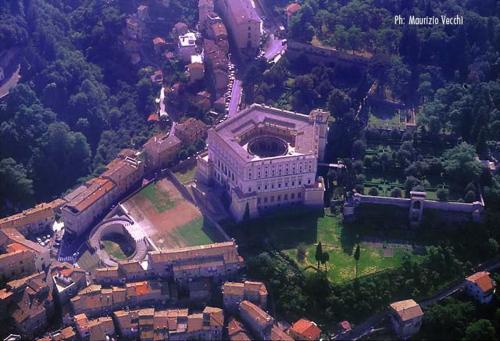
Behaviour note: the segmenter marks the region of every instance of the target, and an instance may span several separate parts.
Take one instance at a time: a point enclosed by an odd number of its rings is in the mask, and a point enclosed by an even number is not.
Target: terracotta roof
[[[285,10],[288,17],[294,14],[300,10],[301,9],[301,5],[297,3],[292,3],[288,5]]]
[[[68,200],[67,206],[71,208],[77,212],[83,211],[92,205],[109,192],[116,186],[111,180],[100,178],[93,178],[84,185],[76,189],[66,197],[70,200]]]
[[[215,327],[221,327],[221,329],[224,325],[224,313],[222,309],[220,308],[207,306],[203,311],[203,314],[208,314],[210,317],[210,326]]]
[[[166,43],[164,39],[160,37],[155,37],[153,40],[153,44],[156,45],[162,45],[166,44]]]
[[[262,282],[246,281],[244,283],[244,287],[245,291],[249,291],[248,292],[257,294],[262,295],[266,295],[268,294],[266,286]]]
[[[294,332],[302,337],[307,340],[318,340],[320,336],[321,332],[321,331],[315,323],[309,320],[302,318],[294,323],[291,328]]]
[[[0,229],[9,227],[16,228],[20,228],[32,223],[36,223],[42,220],[54,218],[54,207],[53,203],[41,203],[32,208],[25,210],[24,211],[14,215],[0,219]]]
[[[244,327],[242,323],[233,318],[229,321],[229,322],[227,327],[229,339],[232,341],[250,341],[251,339],[248,334],[247,330]]]
[[[481,271],[483,272],[478,272],[468,277],[467,276],[467,280],[471,282],[476,284],[483,293],[488,293],[492,291],[495,287],[495,283],[494,282],[491,278],[489,272]]]
[[[138,261],[119,261],[118,264],[119,269],[124,272],[128,274],[133,273],[142,273],[145,271],[144,269]]]
[[[250,301],[245,300],[241,302],[239,306],[240,312],[243,311],[247,313],[252,319],[255,322],[261,327],[265,327],[268,323],[272,323],[274,320],[272,317],[259,307],[256,305],[250,302]]]
[[[194,332],[199,331],[203,329],[203,314],[192,314],[188,316],[188,332]]]
[[[407,299],[409,300],[405,300],[392,303],[390,306],[400,318],[403,321],[407,321],[419,317],[423,316],[423,312],[419,305],[412,299]]]

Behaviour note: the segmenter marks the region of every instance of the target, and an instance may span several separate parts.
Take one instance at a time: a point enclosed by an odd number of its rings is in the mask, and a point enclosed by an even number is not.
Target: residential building
[[[481,271],[474,274],[466,278],[466,292],[477,301],[482,304],[489,303],[492,301],[495,292],[496,284],[494,280],[490,277],[490,273],[485,271]]]
[[[220,42],[227,42],[228,39],[228,35],[226,27],[222,22],[215,22],[210,25],[207,34],[208,32],[208,37],[213,40],[218,44]]]
[[[118,266],[113,266],[115,267],[110,267],[98,268],[93,271],[94,281],[98,284],[104,285],[115,284],[125,283],[125,278],[121,277],[120,272],[119,274]]]
[[[227,326],[227,331],[228,337],[230,341],[248,341],[252,340],[252,339],[245,328],[242,323],[233,318],[231,318]]]
[[[87,286],[86,274],[85,270],[72,265],[68,263],[62,263],[51,267],[50,273],[54,286],[54,292],[59,300],[60,303],[63,304],[67,302],[74,296],[82,289]]]
[[[298,3],[291,3],[285,8],[285,12],[287,23],[289,26],[291,17],[295,14],[301,9],[301,5]]]
[[[146,270],[139,261],[128,260],[124,261],[118,261],[118,268],[120,275],[120,277],[124,278],[127,282],[134,281],[132,282],[138,281],[145,280],[147,276]]]
[[[117,189],[115,184],[109,179],[97,178],[92,179],[74,190],[65,197],[67,203],[62,209],[62,215],[65,226],[65,232],[69,235],[79,236],[83,233],[100,217],[110,208],[117,196]]]
[[[232,241],[226,242],[167,250],[155,251],[149,252],[148,257],[149,271],[153,275],[172,278],[180,282],[187,282],[190,280],[204,277],[211,278],[215,280],[222,280],[233,275],[244,266],[243,258],[238,254],[236,242]]]
[[[140,21],[144,22],[148,20],[149,20],[149,7],[145,5],[139,5],[137,9],[137,16]]]
[[[219,9],[233,39],[239,49],[249,49],[256,50],[260,47],[260,42],[263,31],[263,24],[256,11],[251,0],[231,1],[233,0],[219,0],[215,2]]]
[[[201,121],[194,118],[187,118],[184,122],[180,123],[175,126],[175,135],[182,141],[184,145],[194,145],[197,141],[206,139],[207,133],[208,128],[206,124]]]
[[[156,53],[160,55],[165,51],[166,43],[166,41],[161,37],[156,37],[154,38],[153,39],[153,46]]]
[[[270,337],[274,323],[274,318],[267,313],[259,307],[252,303],[245,300],[240,303],[239,308],[239,312],[241,319],[246,326],[250,329],[254,336],[261,340],[266,340],[270,339]]]
[[[324,184],[322,178],[316,176],[318,161],[323,160],[327,139],[327,126],[328,113],[320,110],[314,110],[308,115],[301,114],[257,104],[253,104],[208,131],[208,152],[198,157],[197,179],[209,185],[215,185],[223,190],[230,199],[230,210],[235,220],[240,222],[244,217],[253,218],[267,211],[294,205],[302,205],[316,207],[323,207]]]
[[[228,68],[229,60],[225,48],[220,46],[213,40],[208,39],[204,39],[203,43],[203,47],[205,59],[210,76],[215,92],[216,97],[222,96],[226,91],[229,80]]]
[[[238,311],[239,304],[244,300],[247,300],[255,304],[264,309],[266,309],[268,292],[263,282],[258,282],[246,281],[242,283],[236,282],[225,282],[222,289],[224,308],[228,311],[233,313]]]
[[[129,38],[133,40],[141,40],[143,36],[144,30],[143,24],[138,19],[135,15],[131,16],[126,19],[126,33],[128,37]]]
[[[12,259],[11,256],[6,256],[3,265],[8,267],[6,268],[1,268],[0,272],[7,274],[13,272],[17,274],[30,271],[31,267],[31,261],[29,256],[22,250],[26,250],[31,252],[33,256],[34,267],[37,272],[44,271],[50,266],[50,250],[47,248],[25,238],[18,230],[11,228],[0,229],[0,248],[2,248],[8,252],[17,252],[22,251]],[[21,263],[17,264],[13,262],[16,258],[23,261],[22,265]],[[24,263],[26,260],[28,264]]]
[[[180,150],[182,143],[174,134],[168,135],[162,134],[164,135],[156,135],[149,139],[143,146],[146,158],[146,169],[151,172],[151,171],[155,171],[165,167],[175,160],[178,152]]]
[[[0,229],[9,228],[14,228],[24,235],[41,233],[55,222],[55,215],[54,211],[58,202],[55,201],[50,203],[42,203],[35,206],[20,213],[0,219]]]
[[[189,282],[188,284],[189,298],[192,302],[198,305],[203,304],[209,300],[211,296],[211,281],[207,278],[201,278]]]
[[[169,291],[167,285],[162,286],[162,284],[156,281],[142,281],[140,282],[127,283],[124,287],[119,287],[113,286],[109,289],[97,284],[93,284],[80,291],[77,296],[71,298],[72,307],[75,314],[85,313],[88,316],[95,316],[105,314],[109,314],[115,310],[122,309],[127,306],[131,307],[135,307],[159,304],[165,303],[169,298]]]
[[[106,166],[106,171],[99,178],[107,179],[113,182],[116,187],[115,196],[115,200],[119,200],[123,195],[127,193],[133,188],[140,184],[144,174],[144,165],[140,156],[140,152],[130,149],[125,149],[120,152],[118,156]]]
[[[287,334],[281,327],[275,324],[272,328],[271,330],[271,334],[269,340],[276,341],[294,341],[294,339]]]
[[[203,61],[203,56],[199,54],[196,54],[191,56],[191,63],[186,66],[186,71],[189,78],[190,82],[194,82],[203,79],[205,74],[205,69]]]
[[[300,340],[308,340],[312,341],[320,339],[321,330],[315,322],[302,318],[297,321],[293,324],[289,330],[289,334],[295,339]]]
[[[73,341],[77,339],[76,337],[76,333],[73,327],[69,326],[67,327],[50,333],[46,336],[37,340],[38,341]]]
[[[196,54],[196,37],[195,33],[191,32],[188,32],[184,34],[179,36],[178,41],[178,49],[179,59],[187,63],[190,62],[192,56]]]
[[[31,250],[23,245],[18,243],[9,243],[5,249],[5,253],[0,254],[0,278],[8,280],[15,279],[29,275],[37,271],[35,264],[35,253]]]
[[[77,331],[80,339],[84,341],[105,341],[112,337],[116,335],[115,327],[113,321],[111,317],[100,317],[96,319],[90,319],[84,314],[77,314],[74,318]]]
[[[16,331],[22,335],[24,339],[32,339],[34,335],[38,334],[46,329],[54,308],[54,304],[52,294],[46,281],[46,277],[45,273],[41,272],[20,279],[11,281],[7,283],[6,288],[0,290],[0,307],[5,310],[12,319]]]
[[[407,339],[414,335],[419,331],[421,326],[424,313],[419,305],[412,299],[407,300],[395,302],[390,305],[391,321],[394,331],[401,339]]]
[[[65,226],[65,232],[71,235],[78,236],[83,233],[114,204],[124,195],[140,183],[144,174],[144,166],[139,152],[129,149],[125,149],[120,152],[118,156],[106,166],[106,170],[101,176],[92,179],[75,189],[65,197],[66,203],[62,209],[62,215]]]
[[[138,314],[138,310],[120,310],[113,312],[113,319],[114,319],[118,334],[125,339],[136,339],[139,334]]]

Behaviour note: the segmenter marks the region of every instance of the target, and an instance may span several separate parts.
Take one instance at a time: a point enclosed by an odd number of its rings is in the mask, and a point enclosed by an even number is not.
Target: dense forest
[[[13,48],[20,49],[19,60],[21,67],[22,81],[0,105],[0,216],[31,206],[35,201],[48,200],[66,191],[81,178],[98,171],[123,147],[139,147],[150,133],[145,117],[153,110],[155,89],[147,72],[131,65],[119,42],[119,37],[124,26],[126,7],[132,2],[75,1],[16,0],[12,1],[0,1],[0,52]]]

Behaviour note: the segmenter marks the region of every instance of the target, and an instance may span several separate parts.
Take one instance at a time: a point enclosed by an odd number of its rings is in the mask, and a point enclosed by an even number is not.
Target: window
[[[295,198],[295,194],[293,192],[291,195],[291,199],[294,199]]]
[[[248,192],[251,192],[251,187],[248,187]]]
[[[264,198],[264,203],[267,203],[267,197]]]
[[[301,198],[301,193],[298,193],[297,196],[299,198]]]
[[[261,199],[259,198],[257,198],[257,203],[260,204],[261,203]]]

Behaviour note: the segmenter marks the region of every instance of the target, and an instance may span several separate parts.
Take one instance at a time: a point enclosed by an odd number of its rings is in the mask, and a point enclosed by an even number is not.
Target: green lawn
[[[127,256],[120,245],[120,244],[115,242],[111,240],[103,240],[102,242],[107,253],[118,260],[123,260],[127,258]]]
[[[174,237],[184,241],[187,246],[192,246],[209,244],[215,242],[206,232],[203,227],[204,225],[204,220],[200,217],[176,229],[172,233]]]
[[[153,204],[157,211],[157,212],[161,213],[170,209],[175,206],[175,201],[171,200],[169,194],[158,187],[156,183],[152,183],[140,190],[139,195],[140,195],[146,198]]]
[[[174,175],[179,181],[180,182],[185,185],[194,180],[196,171],[196,162],[192,167],[185,169],[184,170],[175,172]]]
[[[305,212],[304,213],[291,216],[282,215],[260,219],[254,223],[248,223],[245,229],[251,229],[275,248],[279,249],[295,260],[300,267],[307,271],[316,271],[315,251],[317,243],[321,241],[324,251],[329,252],[330,260],[328,266],[328,277],[333,282],[338,283],[354,279],[356,275],[353,255],[359,233],[363,237],[363,230],[357,229],[356,231],[351,227],[344,227],[338,215],[328,215],[320,216]],[[399,266],[406,252],[403,247],[386,248],[382,246],[376,247],[361,242],[361,254],[358,266],[358,276],[370,274]],[[307,251],[305,261],[300,263],[297,257],[297,247],[303,243]]]

